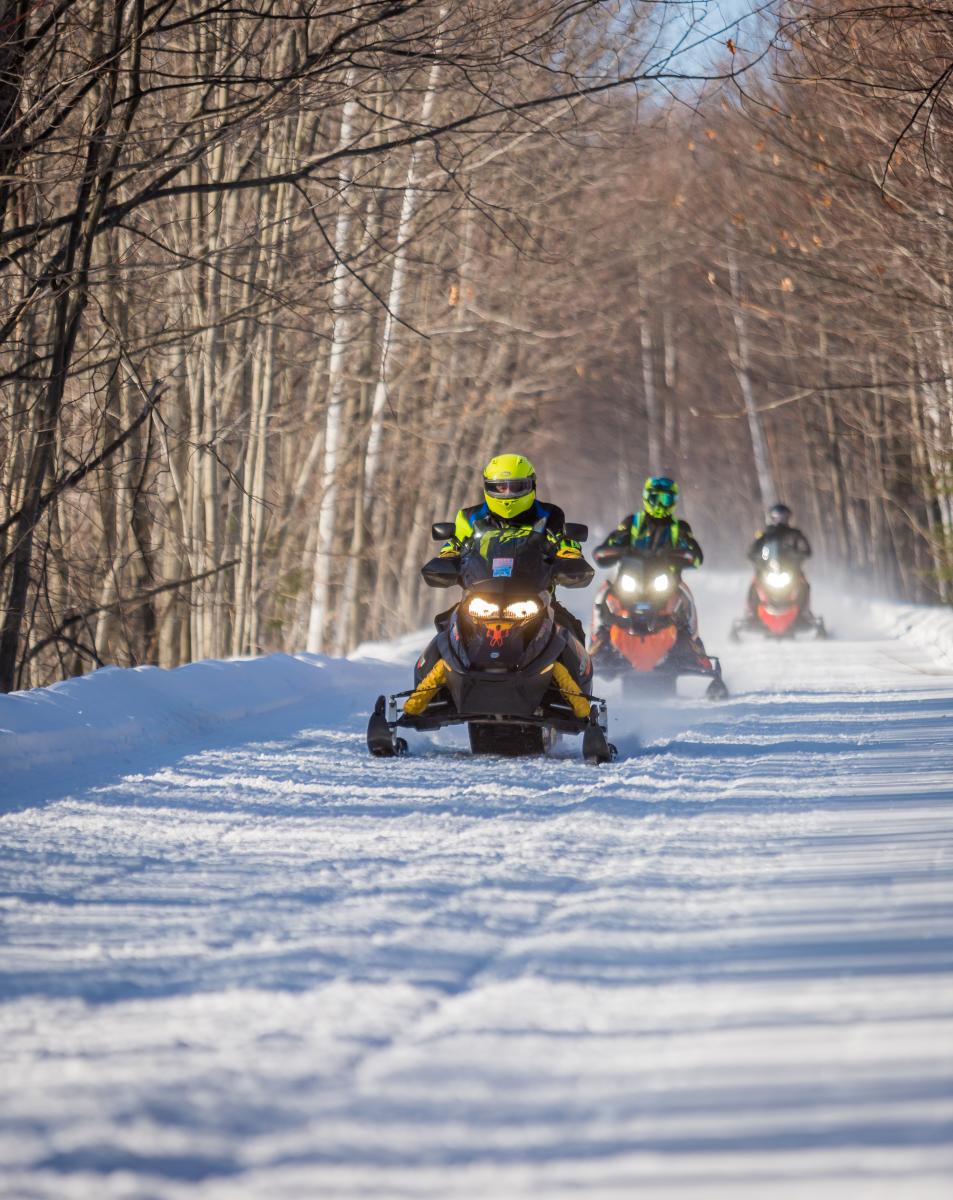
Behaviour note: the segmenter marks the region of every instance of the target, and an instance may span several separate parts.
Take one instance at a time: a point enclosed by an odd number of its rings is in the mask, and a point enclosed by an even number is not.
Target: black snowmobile
[[[585,585],[592,571],[581,559],[559,558],[542,521],[533,526],[482,533],[462,544],[459,558],[432,559],[422,570],[427,583],[435,587],[462,586],[463,598],[449,613],[437,618],[438,633],[415,665],[415,689],[377,700],[367,731],[368,748],[375,757],[390,757],[405,753],[408,745],[399,730],[432,731],[451,724],[467,724],[472,752],[513,755],[541,754],[555,742],[558,733],[583,734],[583,757],[592,764],[610,761],[616,750],[606,739],[606,703],[591,695],[592,663],[583,645],[555,620],[552,585]],[[453,536],[453,524],[444,522],[432,526],[433,539],[444,542]],[[589,535],[586,526],[566,525],[567,536],[582,542]],[[398,700],[405,700],[398,716]]]

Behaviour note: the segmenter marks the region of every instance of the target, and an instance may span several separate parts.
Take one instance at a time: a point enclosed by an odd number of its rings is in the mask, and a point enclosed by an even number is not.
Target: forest
[[[949,604],[953,595],[953,23],[942,4],[782,0],[724,28],[692,21],[705,5],[627,0],[261,0],[0,0],[0,691],[37,686],[102,667],[300,650],[334,653],[415,627],[434,610],[418,568],[430,552],[430,524],[479,499],[480,468],[497,451],[515,448],[539,461],[542,491],[575,519],[612,522],[631,509],[650,470],[676,473],[688,514],[714,566],[738,567],[765,506],[783,498],[813,539],[818,560],[883,594]]]

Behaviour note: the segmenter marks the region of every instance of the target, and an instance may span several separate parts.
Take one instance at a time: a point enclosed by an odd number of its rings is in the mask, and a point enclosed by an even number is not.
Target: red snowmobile
[[[749,591],[748,612],[733,623],[730,636],[733,641],[739,641],[741,632],[758,632],[775,639],[792,638],[799,632],[812,631],[816,638],[826,638],[827,633],[823,619],[810,611],[810,589],[803,571],[800,557],[785,552],[777,543],[769,540],[765,542],[755,568],[755,574]]]
[[[597,672],[607,676],[621,675],[625,691],[674,694],[677,677],[694,673],[711,679],[706,695],[712,699],[724,698],[728,693],[722,678],[719,660],[706,654],[697,637],[697,622],[691,593],[680,577],[684,560],[678,555],[622,554],[617,558],[618,566],[615,577],[603,587],[595,603],[603,607],[604,647],[593,649]]]

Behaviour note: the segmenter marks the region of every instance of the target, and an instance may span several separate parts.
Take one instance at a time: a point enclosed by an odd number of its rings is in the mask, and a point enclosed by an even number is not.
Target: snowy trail
[[[614,705],[612,733],[624,757],[601,771],[582,766],[571,743],[561,756],[534,763],[472,760],[451,736],[416,742],[408,760],[369,761],[363,748],[363,719],[375,688],[404,686],[405,668],[346,664],[331,701],[274,712],[182,752],[155,747],[146,767],[94,783],[46,774],[40,804],[17,795],[0,821],[0,1112],[0,1195],[22,1197],[632,1197],[947,1197],[953,1175],[953,671],[927,639],[856,630],[855,639],[784,646],[720,647],[734,698],[717,707],[686,698],[664,708]]]

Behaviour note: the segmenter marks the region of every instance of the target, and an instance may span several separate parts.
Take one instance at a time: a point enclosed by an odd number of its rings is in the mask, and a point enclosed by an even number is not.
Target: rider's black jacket
[[[596,549],[593,556],[600,565],[607,566],[616,561],[624,551],[651,555],[665,553],[684,558],[685,565],[697,567],[703,563],[703,554],[688,522],[673,516],[657,518],[643,512],[627,515]]]
[[[441,547],[438,559],[454,559],[459,557],[462,543],[467,539],[488,532],[507,529],[526,529],[528,525],[544,521],[544,527],[554,555],[559,561],[559,584],[568,587],[586,587],[594,577],[594,569],[583,557],[579,543],[567,537],[565,533],[566,520],[563,510],[555,505],[536,500],[528,510],[508,518],[492,513],[485,502],[459,511],[455,523],[455,535]],[[422,568],[425,577],[434,559]]]
[[[802,560],[811,556],[811,548],[807,539],[800,529],[786,525],[769,525],[756,536],[749,549],[747,557],[753,563],[761,562],[761,552],[766,541],[774,541],[778,543],[782,554],[792,556]]]

